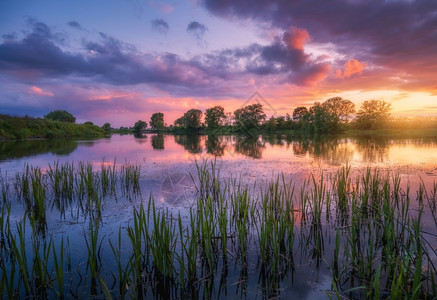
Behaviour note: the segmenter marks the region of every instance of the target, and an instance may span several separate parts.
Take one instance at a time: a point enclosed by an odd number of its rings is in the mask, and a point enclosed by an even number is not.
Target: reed
[[[17,236],[10,234],[11,246],[11,250],[14,256],[14,264],[16,263],[18,265],[19,275],[19,282],[24,285],[24,290],[25,288],[26,295],[30,295],[32,291],[32,287],[30,277],[30,273],[28,269],[27,256],[25,241],[25,218],[23,221],[16,223]]]
[[[127,229],[127,233],[132,247],[133,252],[133,256],[131,260],[132,267],[132,271],[134,276],[134,280],[135,284],[140,284],[142,276],[142,272],[145,265],[145,260],[149,255],[149,246],[148,242],[149,238],[148,225],[148,218],[149,212],[146,217],[146,214],[142,203],[139,210],[134,209],[134,213],[133,226],[129,226]],[[150,211],[151,199],[150,197],[149,202],[149,207],[148,211]],[[144,254],[143,251],[143,243],[144,245]]]
[[[132,272],[132,262],[133,256],[125,264],[122,260],[122,251],[121,247],[122,241],[122,231],[119,227],[118,236],[118,245],[116,248],[110,240],[109,244],[116,260],[118,275],[116,278],[118,279],[119,293],[121,299],[124,299],[129,288],[130,284],[130,275]]]
[[[88,270],[89,268],[92,284],[95,284],[96,279],[97,275],[101,268],[100,259],[102,243],[102,240],[99,241],[98,235],[99,231],[98,225],[91,221],[89,224],[88,237],[85,234],[85,241],[88,254],[87,264]]]
[[[95,171],[90,163],[68,164],[53,163],[45,174],[38,168],[28,166],[9,181],[2,181],[3,201],[0,214],[1,258],[0,294],[9,298],[26,297],[47,298],[55,294],[60,297],[111,297],[116,294],[118,298],[162,297],[211,298],[228,295],[231,290],[243,298],[257,275],[263,297],[278,297],[286,279],[293,278],[296,265],[307,267],[309,260],[316,271],[327,264],[332,273],[332,291],[327,295],[339,298],[384,298],[431,299],[437,295],[434,233],[428,229],[437,226],[436,208],[437,183],[428,191],[422,181],[416,194],[417,202],[411,201],[409,184],[403,185],[400,175],[368,168],[363,172],[355,174],[349,166],[341,167],[336,174],[312,175],[298,187],[283,174],[268,182],[251,186],[243,184],[238,178],[222,178],[215,160],[196,164],[197,172],[192,177],[197,191],[193,206],[186,216],[165,205],[157,207],[151,195],[146,208],[143,204],[133,210],[132,219],[126,229],[119,227],[117,244],[98,234],[108,196],[127,199],[139,193],[140,167],[127,163],[117,171],[116,166],[103,164]],[[86,266],[72,266],[69,240],[44,239],[37,226],[45,222],[48,208],[67,211],[69,204],[77,214],[74,218],[89,222],[84,241],[88,257]],[[21,221],[10,227],[12,205],[22,205],[28,211]],[[85,270],[91,279],[91,292],[80,292],[87,281],[81,275]],[[106,284],[103,272],[109,270],[114,279],[112,287]],[[26,243],[26,230],[29,226],[33,230],[31,239]],[[108,258],[102,248],[109,244],[112,254]],[[13,202],[14,197],[23,201]],[[235,278],[231,285],[228,278]],[[7,188],[12,183],[15,189]]]
[[[149,244],[153,258],[153,263],[160,275],[167,277],[172,277],[174,270],[174,252],[177,241],[177,236],[175,233],[175,225],[173,221],[173,217],[169,214],[167,209],[165,214],[156,210],[154,203],[153,201],[152,204],[153,230],[149,238]]]
[[[64,284],[65,286],[64,277],[64,257],[65,259],[64,252],[64,240],[62,237],[58,253],[56,249],[55,243],[52,243],[53,262],[54,262],[56,278],[57,283],[58,287],[58,296],[61,298],[65,297],[64,296]]]

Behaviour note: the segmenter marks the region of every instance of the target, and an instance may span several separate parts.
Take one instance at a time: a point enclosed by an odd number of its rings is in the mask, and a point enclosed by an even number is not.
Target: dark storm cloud
[[[188,23],[187,29],[186,29],[188,33],[192,34],[196,39],[202,39],[205,33],[208,29],[206,26],[196,21],[195,21]]]
[[[158,32],[162,34],[163,34],[167,33],[169,29],[169,25],[168,24],[165,20],[161,19],[155,19],[151,21],[151,25],[153,30]]]
[[[319,43],[333,43],[341,53],[361,60],[365,60],[383,66],[414,74],[432,75],[437,66],[435,55],[437,51],[437,1],[432,0],[400,1],[390,1],[372,0],[366,1],[334,0],[330,1],[320,0],[296,0],[292,1],[272,0],[260,0],[255,2],[250,0],[204,0],[204,4],[209,11],[217,15],[228,18],[244,19],[270,25],[275,28],[287,30],[291,25],[306,29],[314,40]]]

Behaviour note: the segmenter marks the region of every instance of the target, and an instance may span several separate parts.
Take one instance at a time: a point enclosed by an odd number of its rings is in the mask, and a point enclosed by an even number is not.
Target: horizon
[[[56,1],[35,2],[28,0],[18,2],[0,2],[0,83],[2,87],[0,94],[1,113],[41,117],[53,110],[66,110],[76,116],[78,124],[89,120],[98,125],[108,122],[115,128],[132,126],[138,120],[148,121],[154,112],[163,112],[168,126],[190,108],[198,108],[204,113],[207,108],[217,105],[223,106],[227,112],[232,112],[245,104],[256,91],[266,100],[275,114],[284,116],[298,106],[310,106],[336,96],[351,100],[358,110],[363,101],[377,99],[391,103],[393,116],[437,116],[437,35],[437,1],[332,1],[327,5],[323,0],[283,2],[263,0],[254,5],[247,0],[227,1],[210,0],[196,1],[104,1],[60,3]]]

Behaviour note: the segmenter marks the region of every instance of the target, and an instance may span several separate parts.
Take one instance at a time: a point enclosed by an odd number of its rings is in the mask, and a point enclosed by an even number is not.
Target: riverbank
[[[91,124],[79,124],[55,121],[39,118],[34,118],[25,116],[23,117],[16,117],[5,115],[0,115],[0,140],[36,139],[41,138],[49,139],[54,138],[90,137],[105,137],[105,131],[99,127]]]

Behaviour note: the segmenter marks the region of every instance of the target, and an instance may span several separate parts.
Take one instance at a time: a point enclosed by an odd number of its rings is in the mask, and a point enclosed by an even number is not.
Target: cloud
[[[36,86],[32,86],[28,91],[28,94],[33,95],[44,96],[48,96],[53,97],[54,95],[53,93],[49,91],[45,91],[40,88]]]
[[[321,45],[332,44],[340,57],[353,57],[359,62],[365,61],[381,70],[390,70],[391,74],[398,77],[398,85],[412,81],[422,83],[422,89],[428,89],[432,87],[423,81],[424,78],[435,78],[437,67],[435,56],[437,52],[437,1],[423,1],[419,0],[403,1],[382,1],[378,0],[360,1],[336,0],[327,2],[323,0],[301,1],[261,0],[254,3],[250,0],[203,0],[203,4],[211,13],[227,19],[246,20],[256,24],[269,24],[269,27],[278,30],[289,31],[290,26],[301,28],[311,35],[312,41]],[[306,41],[306,36],[302,31],[291,39],[295,48]],[[354,74],[346,72],[346,77]]]
[[[245,47],[220,50],[189,58],[183,58],[175,54],[167,52],[159,54],[143,53],[131,45],[102,33],[98,37],[91,40],[83,39],[83,45],[77,50],[71,49],[67,50],[59,44],[56,34],[45,24],[35,21],[31,31],[21,39],[3,42],[0,46],[0,68],[4,75],[35,85],[47,85],[54,81],[73,82],[77,85],[93,83],[96,87],[101,84],[132,88],[143,85],[156,91],[165,91],[175,97],[198,97],[204,98],[206,94],[209,98],[238,97],[247,97],[246,90],[254,87],[249,85],[250,79],[259,77],[263,84],[275,85],[285,83],[297,85],[313,85],[324,79],[330,67],[326,63],[305,53],[303,49],[305,42],[309,40],[309,35],[299,28],[291,28],[286,34],[279,36],[269,45],[252,44]],[[59,93],[51,88],[57,97],[61,97]]]
[[[362,71],[366,65],[362,63],[355,59],[349,59],[344,65],[344,71],[337,69],[336,73],[336,77],[339,78],[347,78],[353,75],[354,74],[362,73]]]
[[[167,85],[183,85],[189,87],[197,87],[209,83],[208,76],[173,53],[163,53],[161,56],[138,52],[135,47],[101,33],[100,40],[83,42],[86,52],[72,52],[63,50],[57,42],[56,37],[45,24],[38,22],[30,33],[21,40],[12,42],[5,42],[0,45],[0,68],[13,76],[24,78],[59,78],[59,76],[77,76],[83,78],[91,78],[97,81],[120,85],[134,85],[143,83]]]
[[[73,28],[80,29],[82,29],[82,26],[76,21],[71,21],[67,23],[67,25]]]
[[[195,38],[199,40],[203,39],[205,33],[208,29],[206,26],[196,21],[193,21],[189,23],[186,30],[188,30],[186,31],[195,37]]]
[[[162,34],[166,34],[167,33],[169,29],[169,25],[168,24],[165,20],[161,19],[155,19],[151,21],[151,25],[153,30]]]
[[[147,3],[149,6],[154,8],[160,12],[164,14],[168,14],[172,12],[174,9],[174,7],[166,3],[158,1],[148,1]]]
[[[284,33],[284,40],[289,47],[299,50],[303,50],[303,47],[305,43],[309,40],[310,40],[310,36],[307,31],[307,30],[293,26],[290,26],[290,29]]]

